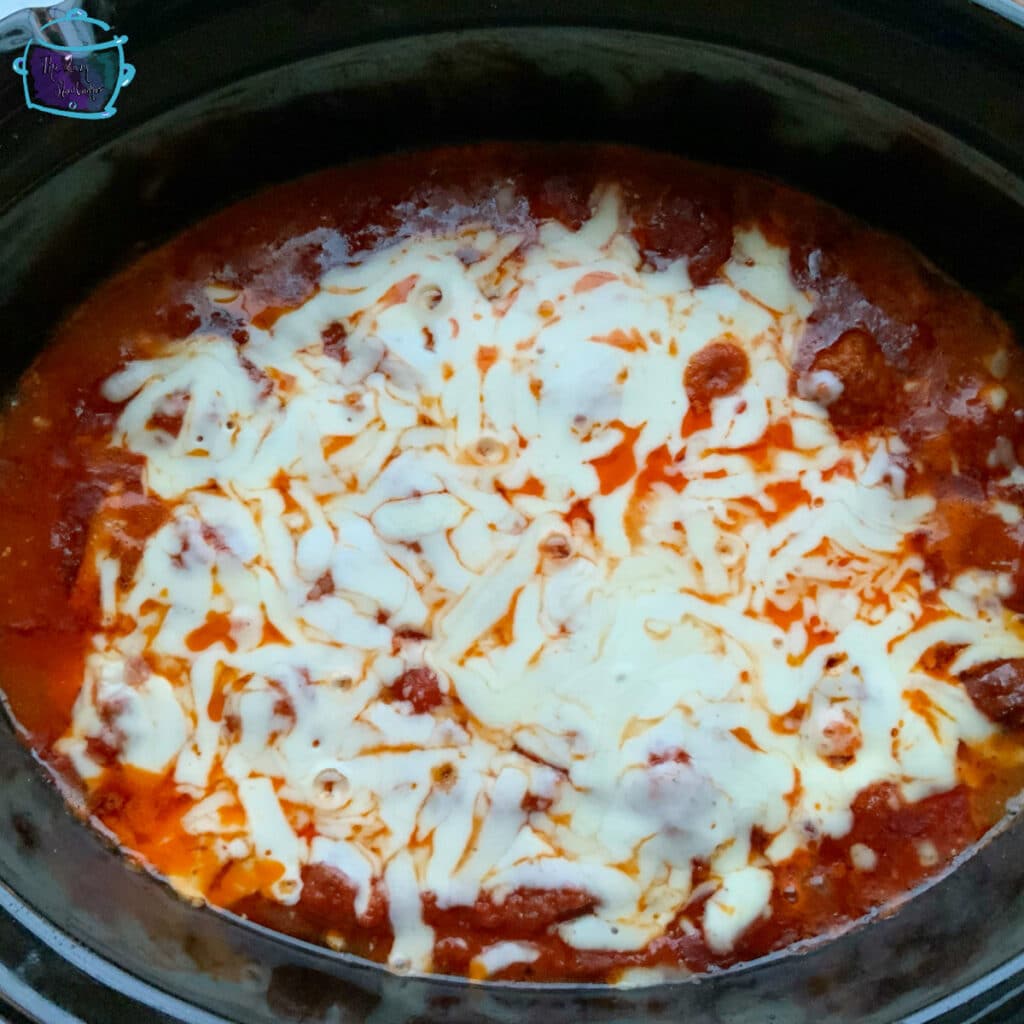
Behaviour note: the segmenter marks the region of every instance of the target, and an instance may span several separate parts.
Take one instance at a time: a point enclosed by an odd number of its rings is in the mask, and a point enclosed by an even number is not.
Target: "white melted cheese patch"
[[[423,893],[447,908],[529,887],[586,889],[595,910],[557,928],[578,949],[638,950],[661,933],[693,896],[692,862],[707,862],[714,891],[699,922],[711,950],[726,954],[743,930],[771,911],[772,866],[817,837],[848,832],[853,800],[865,786],[890,781],[911,801],[955,786],[957,744],[983,740],[993,729],[961,690],[918,669],[920,654],[938,641],[1021,655],[1003,623],[998,578],[973,575],[944,592],[945,609],[922,620],[923,565],[906,542],[934,509],[930,498],[903,495],[899,440],[882,434],[857,444],[839,442],[826,417],[836,382],[822,380],[793,394],[789,361],[811,303],[790,281],[788,255],[754,231],[739,233],[720,281],[695,290],[681,261],[656,271],[643,266],[610,187],[579,231],[546,222],[534,241],[469,224],[452,236],[409,239],[326,275],[316,296],[240,347],[222,337],[196,335],[109,378],[105,396],[124,405],[112,442],[145,457],[145,484],[172,512],[150,540],[131,585],[120,586],[113,555],[97,555],[109,630],[97,633],[71,728],[60,744],[86,780],[101,774],[87,743],[113,724],[123,763],[172,775],[196,803],[182,827],[214,841],[223,859],[274,860],[283,868],[268,894],[285,904],[301,898],[303,866],[320,863],[345,874],[364,914],[375,884],[388,896],[395,967],[430,970],[434,934],[422,918]],[[724,337],[747,353],[751,375],[736,392],[713,400],[709,423],[683,437],[688,401],[682,379],[691,355]],[[407,669],[433,670],[446,703],[428,714],[387,690]],[[476,968],[488,974],[536,955],[530,944],[500,943],[482,952]],[[635,480],[664,446],[671,464],[638,498]],[[155,415],[184,410],[177,437],[154,425]],[[341,324],[344,352],[325,346],[321,331]],[[773,837],[764,855],[750,846],[754,827]],[[565,514],[583,501],[593,521]],[[126,664],[145,677],[127,684]]]

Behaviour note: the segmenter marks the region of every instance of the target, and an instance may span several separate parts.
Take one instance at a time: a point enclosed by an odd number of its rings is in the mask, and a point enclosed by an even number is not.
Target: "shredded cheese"
[[[931,498],[903,494],[899,439],[884,433],[842,443],[826,411],[843,386],[828,373],[793,387],[790,362],[812,302],[792,285],[787,254],[753,230],[738,233],[720,281],[694,289],[682,260],[657,270],[642,265],[612,186],[595,195],[592,217],[577,230],[546,222],[533,240],[468,223],[447,234],[408,238],[325,275],[315,296],[239,346],[224,337],[196,335],[125,367],[104,384],[107,399],[124,404],[112,442],[145,458],[145,485],[172,509],[126,585],[111,551],[96,553],[107,625],[96,633],[71,727],[59,745],[86,781],[102,774],[88,741],[113,722],[123,764],[165,772],[196,802],[181,827],[214,840],[223,862],[276,862],[267,893],[284,904],[301,898],[303,866],[322,863],[347,876],[362,914],[377,883],[388,899],[395,968],[430,970],[433,936],[420,907],[425,892],[445,908],[527,887],[586,889],[594,911],[558,926],[563,940],[579,949],[637,950],[659,935],[694,894],[693,861],[708,863],[713,894],[704,907],[704,938],[719,953],[771,908],[772,866],[816,838],[848,832],[854,798],[869,784],[890,781],[911,801],[956,785],[956,748],[993,732],[962,690],[919,670],[919,656],[937,641],[965,645],[960,660],[1024,653],[1003,622],[999,576],[965,573],[925,615],[926,568],[907,542],[934,509]],[[750,375],[695,420],[682,381],[691,357],[722,337],[746,353]],[[395,695],[394,681],[415,668],[434,673],[440,703],[426,711]],[[527,943],[498,943],[475,962],[483,975],[537,955]],[[152,424],[167,409],[184,410],[177,436]],[[340,357],[322,339],[331,326],[345,337]],[[772,839],[763,854],[750,844],[755,826]],[[458,255],[469,244],[482,257],[468,266]]]

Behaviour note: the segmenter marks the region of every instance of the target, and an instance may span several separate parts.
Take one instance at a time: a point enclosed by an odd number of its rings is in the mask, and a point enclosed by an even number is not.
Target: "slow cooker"
[[[628,142],[769,174],[899,234],[1024,331],[1024,10],[1011,0],[887,3],[876,0],[652,0],[632,6],[596,0],[400,1],[337,4],[330,0],[98,1],[87,11],[115,30],[136,73],[111,116],[77,120],[26,107],[21,77],[0,67],[0,358],[9,389],[64,313],[117,267],[215,209],[274,182],[367,154],[479,139],[603,140]],[[976,853],[901,909],[827,944],[777,955],[731,971],[649,988],[481,983],[396,975],[363,961],[275,934],[212,909],[193,906],[113,854],[100,837],[67,813],[62,799],[5,720],[0,726],[0,998],[14,1018],[50,1022],[259,1022],[566,1021],[725,1021],[748,1024],[1018,1020],[1024,1010],[1024,827],[1011,817]],[[25,40],[0,31],[13,62]]]

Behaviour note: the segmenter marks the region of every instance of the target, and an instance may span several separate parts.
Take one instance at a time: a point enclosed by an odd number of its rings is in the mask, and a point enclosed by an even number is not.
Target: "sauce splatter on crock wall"
[[[1003,323],[901,246],[808,199],[756,179],[627,149],[493,146],[401,157],[325,173],[228,209],[128,270],[75,313],[23,380],[0,441],[0,665],[12,714],[55,771],[80,791],[86,813],[181,890],[295,934],[408,969],[514,979],[644,980],[666,971],[726,966],[846,924],[939,870],[997,820],[1022,778],[1022,361]]]

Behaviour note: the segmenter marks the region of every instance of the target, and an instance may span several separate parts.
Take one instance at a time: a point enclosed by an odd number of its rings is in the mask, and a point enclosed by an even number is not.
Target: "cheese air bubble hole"
[[[343,806],[349,798],[350,788],[349,781],[345,775],[335,769],[326,769],[319,772],[314,779],[314,783],[317,805],[326,808],[335,808]]]
[[[546,556],[555,560],[563,560],[569,558],[572,553],[572,547],[570,539],[567,535],[561,532],[553,532],[545,537],[540,543],[540,551]]]
[[[497,465],[506,461],[509,454],[509,448],[498,439],[490,436],[484,436],[477,440],[471,451],[476,461],[481,464]]]
[[[438,285],[427,285],[420,289],[419,296],[419,300],[423,307],[428,311],[435,311],[440,305],[445,297],[443,291]]]

